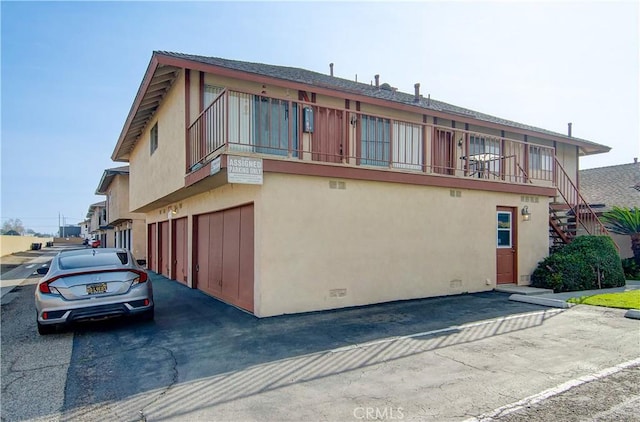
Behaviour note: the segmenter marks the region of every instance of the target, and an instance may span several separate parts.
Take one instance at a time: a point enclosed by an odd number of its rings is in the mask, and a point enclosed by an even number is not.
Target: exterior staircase
[[[580,193],[578,189],[564,169],[554,156],[555,163],[554,170],[554,181],[558,191],[558,195],[549,205],[549,226],[550,250],[552,251],[562,245],[570,243],[575,237],[582,234],[597,235],[609,235],[609,233],[598,217]]]

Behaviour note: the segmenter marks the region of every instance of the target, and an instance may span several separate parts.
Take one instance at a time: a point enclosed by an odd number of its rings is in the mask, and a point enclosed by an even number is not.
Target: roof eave
[[[597,144],[589,143],[580,143],[576,144],[580,147],[581,156],[586,156],[604,153],[611,151],[611,147],[606,146]]]
[[[129,154],[128,151],[123,151],[122,148],[126,135],[128,132],[134,117],[136,115],[142,99],[159,64],[157,53],[153,53],[146,71],[133,102],[122,130],[118,139],[118,141],[111,156],[113,161],[127,162]]]
[[[126,170],[123,168],[113,168],[111,169],[107,169],[104,171],[95,193],[97,195],[106,195],[108,188],[113,181],[114,178],[119,175],[128,175],[129,173],[128,167]]]

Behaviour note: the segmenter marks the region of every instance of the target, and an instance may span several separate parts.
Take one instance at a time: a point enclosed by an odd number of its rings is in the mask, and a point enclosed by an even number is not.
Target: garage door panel
[[[197,239],[195,260],[197,260],[198,272],[197,287],[203,291],[226,302],[253,312],[254,290],[254,217],[253,205],[241,207],[217,212],[197,217]]]
[[[241,209],[240,230],[239,267],[239,295],[238,299],[240,306],[253,312],[254,294],[254,225],[253,206],[246,206]]]
[[[209,238],[209,215],[203,215],[198,217],[195,219],[196,247],[196,262],[194,266],[196,270],[195,273],[196,287],[206,291],[208,287],[209,261],[209,250],[208,246]]]
[[[173,255],[172,278],[182,283],[187,284],[187,266],[188,262],[187,257],[187,218],[181,218],[173,221],[173,243],[172,247]]]
[[[160,222],[159,239],[158,249],[159,265],[158,272],[165,276],[169,278],[170,276],[169,269],[170,265],[169,258],[169,226],[168,221]]]
[[[157,241],[156,223],[148,224],[148,228],[147,257],[148,257],[147,268],[153,271],[157,271],[156,247]]]
[[[223,249],[222,282],[222,293],[224,297],[234,301],[238,299],[239,279],[240,251],[240,219],[241,215],[240,208],[224,211]]]
[[[210,292],[217,296],[221,295],[222,289],[223,247],[223,234],[224,222],[223,213],[210,214],[209,238],[208,247],[209,249],[208,254],[209,258],[208,287]]]

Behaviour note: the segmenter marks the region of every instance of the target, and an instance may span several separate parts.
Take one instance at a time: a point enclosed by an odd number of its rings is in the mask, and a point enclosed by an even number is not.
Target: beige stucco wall
[[[256,269],[261,268],[260,288],[256,288],[256,314],[263,316],[358,305],[395,300],[489,290],[495,288],[496,268],[496,209],[497,205],[518,207],[518,217],[522,205],[528,205],[532,215],[531,221],[523,222],[516,217],[518,232],[518,278],[525,284],[538,261],[547,255],[547,198],[535,199],[518,195],[462,190],[459,197],[452,196],[449,189],[364,181],[346,180],[346,190],[330,189],[328,178],[267,174],[262,189],[261,221],[255,225],[261,234]],[[332,290],[346,289],[346,297],[332,297]]]
[[[91,216],[90,221],[89,229],[90,233],[98,230],[100,226],[100,217],[102,210],[102,208],[95,208],[94,211]]]
[[[129,201],[129,175],[116,175],[110,185],[108,191],[108,211],[107,216],[110,223],[120,219],[139,219],[144,218],[144,214],[130,212]]]
[[[495,287],[496,267],[496,205],[517,207],[516,223],[518,231],[518,281],[527,285],[530,273],[547,252],[547,221],[546,198],[465,190],[457,197],[449,189],[376,182],[345,180],[347,189],[329,189],[329,178],[265,173],[263,186],[229,184],[147,213],[147,223],[167,221],[169,207],[178,209],[170,218],[188,217],[188,268],[192,269],[193,233],[194,215],[217,211],[250,203],[254,203],[255,243],[254,284],[255,314],[262,317],[288,313],[310,311],[404,299],[490,290]],[[528,205],[532,215],[531,221],[522,222],[519,214],[523,205]],[[346,289],[346,297],[331,297],[331,290]],[[189,269],[188,284],[193,287],[192,273]]]
[[[134,219],[131,223],[131,237],[132,241],[131,250],[134,256],[138,259],[147,259],[147,255],[146,224],[144,219]]]
[[[183,71],[173,84],[154,116],[149,122],[130,156],[130,180],[129,209],[133,211],[179,189],[184,186],[185,166],[186,166],[185,137],[184,73]],[[150,130],[158,121],[158,149],[150,155]]]
[[[29,236],[12,236],[0,235],[0,256],[3,256],[18,252],[30,250],[32,243],[41,243],[43,248],[44,248],[47,242],[53,241],[53,238],[45,238]]]
[[[108,189],[108,218],[110,224],[118,220],[126,219],[129,220],[116,225],[113,233],[109,234],[109,239],[115,245],[115,239],[117,232],[130,229],[131,231],[131,251],[137,259],[146,259],[146,242],[145,219],[145,214],[130,212],[130,208],[129,203],[130,197],[129,193],[130,179],[129,175],[121,174],[114,177]]]
[[[569,176],[575,185],[578,178],[578,168],[579,164],[578,159],[578,153],[577,148],[578,147],[566,144],[558,143],[556,145],[556,156],[561,165]]]
[[[623,235],[611,234],[612,238],[619,248],[619,253],[622,259],[633,258],[633,251],[631,248],[631,237],[627,235]]]

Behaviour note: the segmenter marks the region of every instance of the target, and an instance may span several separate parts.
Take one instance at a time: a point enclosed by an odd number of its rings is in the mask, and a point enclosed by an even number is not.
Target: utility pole
[[[58,234],[61,238],[62,237],[61,234],[62,234],[61,232],[60,215],[60,211],[58,214],[58,228],[59,226]]]

